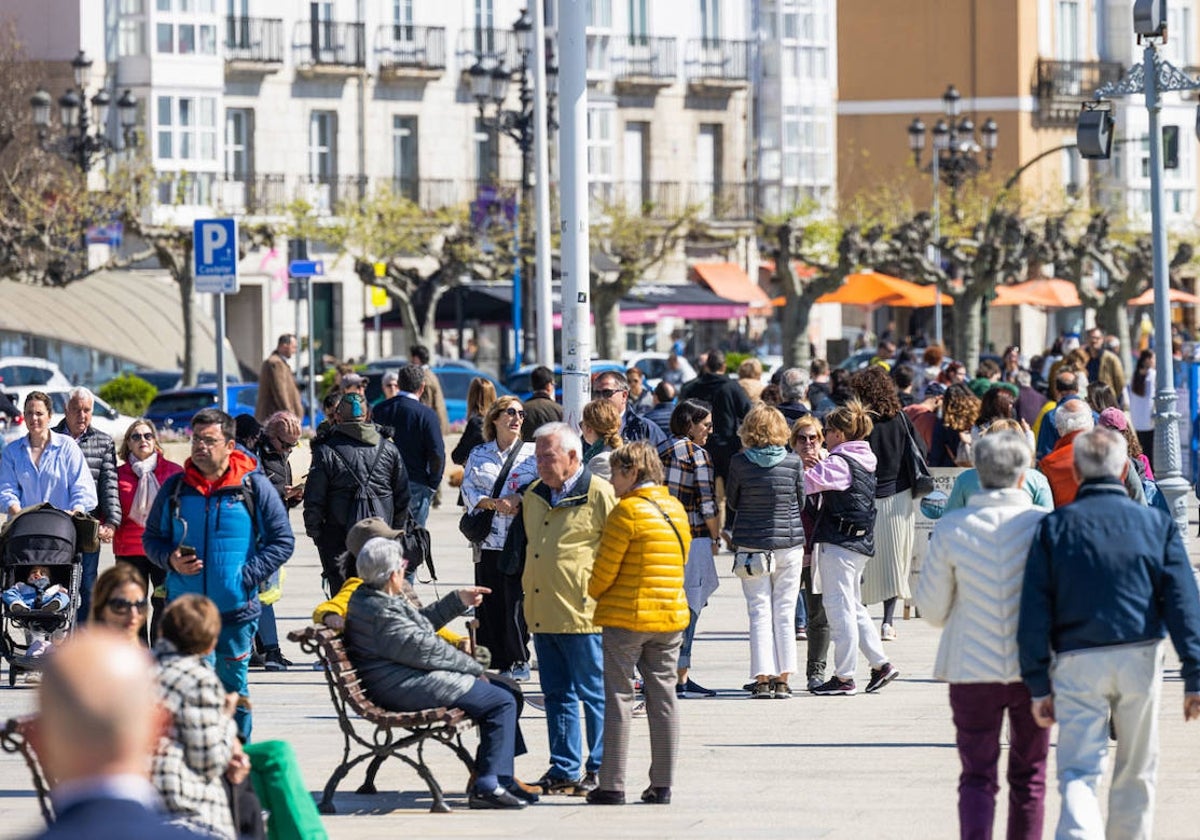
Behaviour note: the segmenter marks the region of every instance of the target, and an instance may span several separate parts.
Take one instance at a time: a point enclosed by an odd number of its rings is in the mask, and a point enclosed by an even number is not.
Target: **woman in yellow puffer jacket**
[[[689,624],[689,610],[683,589],[684,567],[692,539],[686,511],[663,485],[662,462],[654,448],[644,441],[620,447],[610,455],[611,483],[620,500],[607,519],[587,592],[597,603],[594,622],[603,627],[603,647],[605,692],[604,759],[600,767],[599,787],[588,794],[589,804],[625,804],[624,784],[630,721],[634,699],[634,668],[642,673],[651,743],[650,786],[640,795],[643,802],[669,805],[678,734],[675,691],[676,669],[683,631]]]

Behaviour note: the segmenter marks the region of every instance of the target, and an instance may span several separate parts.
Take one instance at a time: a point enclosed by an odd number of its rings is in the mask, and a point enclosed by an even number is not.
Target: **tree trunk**
[[[196,352],[195,317],[194,280],[190,267],[182,267],[175,278],[180,292],[184,347],[182,374],[183,385],[187,387],[194,387],[197,381]]]
[[[798,367],[806,370],[811,360],[810,344],[808,334],[812,305],[812,301],[803,295],[798,298],[785,302],[784,310],[782,314],[783,336],[783,363],[785,368]]]
[[[1115,336],[1120,343],[1121,351],[1120,355],[1123,367],[1126,372],[1131,372],[1131,360],[1136,356],[1130,343],[1130,334],[1127,308],[1124,301],[1110,301],[1106,300],[1104,304],[1095,309],[1096,325],[1106,333]],[[1117,394],[1119,400],[1122,396]]]
[[[596,284],[592,296],[592,310],[595,328],[596,352],[599,358],[610,359],[620,359],[622,355],[619,344],[621,333],[619,321],[619,304],[620,296],[609,289],[610,284]]]
[[[980,304],[982,295],[968,285],[969,290],[954,299],[955,315],[952,334],[953,342],[953,358],[963,362],[969,377],[973,377],[979,363],[980,354],[981,320]]]

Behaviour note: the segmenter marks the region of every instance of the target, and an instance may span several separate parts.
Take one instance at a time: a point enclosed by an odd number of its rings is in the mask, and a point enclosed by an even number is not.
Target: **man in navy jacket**
[[[421,367],[410,364],[401,367],[396,374],[401,394],[377,405],[373,413],[377,423],[391,427],[393,431],[393,440],[401,455],[408,475],[410,495],[410,513],[418,525],[425,526],[433,497],[441,483],[445,462],[444,440],[439,419],[435,411],[420,401],[427,383]]]
[[[1025,569],[1018,632],[1020,668],[1031,694],[1033,716],[1043,728],[1059,722],[1057,762],[1062,809],[1056,836],[1148,838],[1152,835],[1155,778],[1158,750],[1158,710],[1163,672],[1162,638],[1167,631],[1182,662],[1185,721],[1200,717],[1200,598],[1187,553],[1175,524],[1167,514],[1129,500],[1119,476],[1129,460],[1125,439],[1110,429],[1098,428],[1079,435],[1074,442],[1074,468],[1081,485],[1075,501],[1044,517],[1036,532]],[[1109,749],[1109,718],[1118,737],[1106,832],[1096,793]]]

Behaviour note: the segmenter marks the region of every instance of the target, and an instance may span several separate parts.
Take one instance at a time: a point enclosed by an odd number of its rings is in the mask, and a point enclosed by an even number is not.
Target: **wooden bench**
[[[375,705],[367,696],[355,669],[349,660],[340,634],[325,627],[310,627],[287,634],[290,640],[299,644],[304,653],[317,655],[323,669],[344,740],[343,759],[327,781],[318,809],[323,814],[337,813],[332,799],[339,784],[356,765],[370,758],[364,783],[355,791],[360,794],[376,794],[375,777],[385,759],[395,757],[412,767],[425,782],[433,798],[430,812],[443,813],[452,810],[445,802],[441,788],[425,762],[424,749],[427,740],[442,744],[454,752],[470,772],[474,772],[474,757],[462,744],[462,734],[476,725],[460,708],[437,708],[411,712],[392,712]],[[352,713],[365,721],[368,726],[356,722]],[[359,731],[360,727],[370,733],[365,736]]]
[[[50,780],[44,771],[30,738],[30,733],[37,720],[36,713],[8,719],[0,733],[0,749],[7,753],[19,753],[25,761],[31,774],[42,815],[48,826],[54,822],[54,813],[49,797]]]

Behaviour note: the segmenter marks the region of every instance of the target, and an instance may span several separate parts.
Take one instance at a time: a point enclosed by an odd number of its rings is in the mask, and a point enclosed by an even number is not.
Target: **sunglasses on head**
[[[524,410],[513,407],[510,406],[503,411],[507,416],[512,417],[525,418],[526,414]]]
[[[128,615],[132,610],[136,609],[143,614],[147,611],[148,605],[148,600],[132,601],[124,598],[116,597],[111,597],[106,603],[106,607],[118,615]]]

